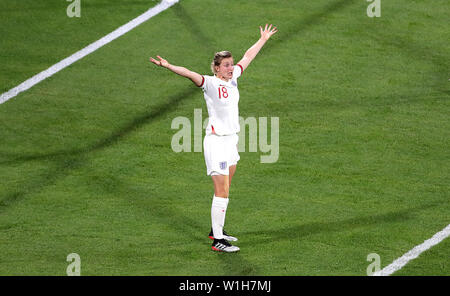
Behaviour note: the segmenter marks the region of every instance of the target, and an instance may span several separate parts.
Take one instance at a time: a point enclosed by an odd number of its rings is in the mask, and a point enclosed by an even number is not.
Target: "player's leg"
[[[231,181],[236,171],[236,165],[233,165],[229,167],[229,191],[231,186]],[[224,235],[226,240],[231,241],[238,241],[238,238],[234,237],[235,236],[230,235],[224,230],[223,229],[223,233]]]
[[[228,159],[230,165],[228,168],[228,185],[225,191],[227,197],[228,195],[229,198],[229,192],[231,184],[232,179],[236,171],[236,166],[239,159],[238,148],[237,144],[238,138],[237,136],[233,137],[229,137],[227,143],[229,147],[227,148],[227,152],[229,152]],[[236,241],[238,240],[235,236],[229,235],[222,227],[222,234],[225,239],[229,241]],[[212,239],[214,239],[213,231],[212,228],[209,237]]]
[[[225,221],[226,212],[228,204],[229,177],[228,175],[221,175],[217,174],[212,176],[212,178],[214,185],[214,195],[211,210],[211,216],[213,237],[217,239],[224,239],[223,228]]]
[[[239,251],[239,248],[230,244],[227,240],[228,236],[224,235],[223,228],[225,223],[225,219],[228,203],[229,181],[229,175],[213,175],[212,178],[214,185],[214,189],[215,193],[213,199],[211,210],[212,231],[214,242],[213,240],[212,249],[216,251],[229,252],[235,252]]]
[[[227,198],[228,198],[229,192],[229,184],[230,186],[229,180],[230,180],[228,175],[222,175],[216,174],[218,175],[212,175],[212,179],[214,184],[214,193],[216,197]]]
[[[236,171],[236,165],[233,165],[229,167],[229,188],[231,185],[231,181]]]
[[[207,174],[211,176],[214,186],[214,194],[211,209],[211,219],[212,229],[209,237],[213,239],[212,249],[217,251],[230,252],[235,252],[239,250],[239,248],[231,245],[224,234],[223,229],[228,204],[229,184],[229,168],[227,165],[229,162],[224,138],[213,135],[206,135],[204,142],[204,150],[207,169]]]
[[[213,198],[213,202],[211,210],[212,227],[209,236],[210,239],[218,238],[222,238],[229,241],[236,241],[239,240],[235,237],[230,235],[224,231],[224,227],[229,198],[222,198],[229,195],[229,175],[213,175],[212,178],[214,184],[215,190],[215,194]]]

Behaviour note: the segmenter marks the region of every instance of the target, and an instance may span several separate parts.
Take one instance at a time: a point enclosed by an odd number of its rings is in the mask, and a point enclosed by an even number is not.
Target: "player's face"
[[[217,70],[217,75],[219,78],[223,78],[227,80],[232,79],[233,74],[234,66],[233,58],[231,57],[229,58],[224,58],[221,62],[220,66],[216,68]]]

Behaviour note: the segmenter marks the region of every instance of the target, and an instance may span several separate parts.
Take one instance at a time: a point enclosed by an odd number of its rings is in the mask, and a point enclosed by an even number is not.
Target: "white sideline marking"
[[[96,50],[128,32],[154,16],[176,4],[180,0],[163,0],[157,5],[119,28],[68,57],[55,64],[49,68],[37,74],[15,87],[0,95],[0,104],[1,104],[14,97],[45,79],[51,76]]]
[[[397,271],[407,264],[410,261],[416,258],[423,252],[436,245],[446,238],[450,236],[450,223],[441,231],[437,233],[431,238],[425,241],[421,244],[415,247],[393,262],[381,270],[373,273],[373,276],[388,276]]]

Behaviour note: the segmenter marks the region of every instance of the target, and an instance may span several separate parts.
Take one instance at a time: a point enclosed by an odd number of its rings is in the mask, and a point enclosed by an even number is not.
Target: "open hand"
[[[271,23],[270,26],[267,24],[266,23],[264,30],[263,29],[260,25],[260,28],[261,38],[267,41],[269,38],[277,32],[277,28],[275,26],[272,28],[273,25]]]
[[[157,57],[159,60],[159,61],[154,59],[154,57],[153,59],[151,56],[150,61],[153,63],[159,66],[167,68],[169,65],[168,61],[164,59],[158,55]]]

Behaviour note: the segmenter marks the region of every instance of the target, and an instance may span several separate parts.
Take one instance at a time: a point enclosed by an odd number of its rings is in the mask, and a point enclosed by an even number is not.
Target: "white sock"
[[[228,204],[229,199],[227,198],[217,197],[214,195],[212,203],[211,212],[211,219],[212,223],[213,235],[215,239],[222,239],[224,238],[223,233],[223,229],[225,221],[226,212]]]

